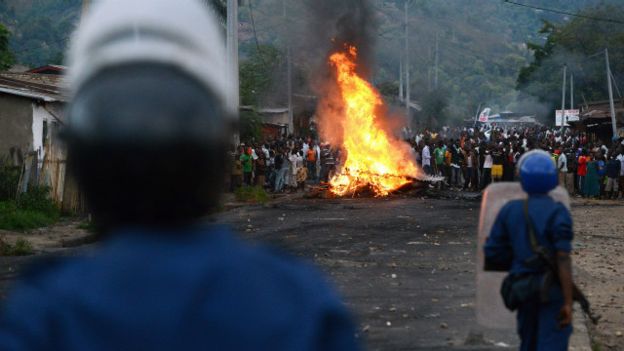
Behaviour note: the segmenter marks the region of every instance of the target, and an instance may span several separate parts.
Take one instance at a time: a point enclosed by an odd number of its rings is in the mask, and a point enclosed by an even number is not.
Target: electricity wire
[[[556,9],[547,8],[526,4],[513,1],[509,0],[504,0],[504,2],[509,4],[518,6],[528,8],[564,15],[581,18],[597,21],[599,21],[620,24],[624,24],[624,21],[616,20],[617,19],[599,17],[587,15],[585,15],[578,13],[574,13]]]

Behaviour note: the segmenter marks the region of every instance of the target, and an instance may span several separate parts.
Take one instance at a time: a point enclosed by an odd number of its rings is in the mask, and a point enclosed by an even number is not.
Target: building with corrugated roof
[[[58,131],[65,122],[65,105],[68,100],[65,82],[62,75],[25,72],[0,72],[0,158],[7,159],[22,170],[20,180],[20,191],[25,191],[29,186],[38,185],[50,186],[51,197],[66,210],[78,211],[83,209],[83,202],[74,183],[67,181],[66,172],[66,151],[58,136]],[[42,72],[46,71],[43,67]]]

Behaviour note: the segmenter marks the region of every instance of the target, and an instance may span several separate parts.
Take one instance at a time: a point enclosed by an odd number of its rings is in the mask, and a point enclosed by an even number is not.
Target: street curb
[[[68,239],[64,239],[60,241],[60,246],[63,248],[69,248],[76,247],[93,243],[97,241],[97,236],[94,234],[87,234],[87,235],[75,238]]]
[[[591,345],[591,341],[588,330],[587,325],[587,320],[584,314],[577,307],[574,312],[574,331],[571,337],[569,350],[574,351],[592,351]]]

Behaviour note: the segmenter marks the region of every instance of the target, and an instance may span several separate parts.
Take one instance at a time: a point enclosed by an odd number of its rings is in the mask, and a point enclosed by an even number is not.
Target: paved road
[[[358,318],[359,334],[370,350],[494,350],[494,343],[518,344],[513,331],[484,330],[475,324],[474,309],[474,278],[476,243],[476,231],[479,203],[474,201],[409,198],[388,199],[296,200],[265,206],[247,206],[228,211],[220,215],[218,221],[230,224],[247,238],[271,243],[299,256],[316,261],[339,289]],[[0,263],[0,297],[5,294],[17,271],[34,258],[1,258]],[[61,252],[67,256],[80,253],[82,249]]]
[[[220,221],[231,225],[250,239],[273,243],[296,255],[314,259],[330,276],[358,317],[361,337],[365,340],[370,350],[489,350],[495,344],[518,345],[513,330],[499,331],[485,330],[476,325],[474,314],[476,234],[479,203],[474,201],[409,198],[381,199],[301,200],[269,206],[244,207],[222,214]]]

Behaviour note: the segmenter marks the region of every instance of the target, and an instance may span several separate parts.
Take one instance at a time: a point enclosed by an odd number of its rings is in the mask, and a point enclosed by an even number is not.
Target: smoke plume
[[[328,58],[332,53],[345,50],[346,46],[355,46],[358,52],[357,73],[364,77],[368,77],[372,66],[373,51],[375,43],[375,22],[374,13],[368,0],[346,0],[342,1],[328,0],[308,0],[307,5],[312,16],[309,20],[308,26],[313,48],[317,48],[316,56],[323,60],[317,63],[316,76],[311,79],[312,87],[319,100],[317,111],[317,117],[322,139],[337,145],[342,143],[342,131],[337,116],[342,112],[342,103],[341,96],[335,81],[335,75],[329,64]]]

